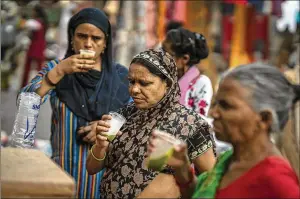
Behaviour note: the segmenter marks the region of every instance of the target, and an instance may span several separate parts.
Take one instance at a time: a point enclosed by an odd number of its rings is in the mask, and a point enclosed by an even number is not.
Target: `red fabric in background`
[[[216,198],[283,198],[300,198],[299,181],[295,173],[287,161],[279,157],[274,156],[270,156],[265,159],[252,168],[247,172],[226,187],[218,190],[216,194]]]
[[[251,62],[255,61],[254,60],[254,54],[253,56],[254,50],[255,40],[257,39],[256,36],[257,27],[256,26],[256,14],[255,7],[251,6],[247,7],[247,9],[246,29],[247,29],[245,36],[246,46],[246,51],[248,55]]]
[[[256,40],[262,40],[264,44],[263,54],[263,58],[266,59],[268,58],[269,54],[269,27],[268,29],[269,23],[269,16],[265,15],[257,15],[256,18]]]
[[[247,32],[245,36],[246,46],[246,51],[247,51],[251,61],[255,61],[253,55],[256,42],[259,40],[263,43],[264,48],[262,53],[263,55],[263,59],[267,59],[269,55],[269,16],[258,13],[255,9],[255,7],[250,6],[247,10],[247,21],[245,22],[247,25]],[[224,15],[222,18],[222,38],[221,42],[222,48],[222,54],[225,60],[229,60],[230,56],[230,52],[231,42],[233,32],[234,18],[232,15]]]
[[[222,54],[225,60],[229,60],[230,52],[231,40],[232,36],[233,24],[232,18],[233,20],[233,16],[229,15],[226,15],[222,17],[222,30]]]
[[[36,70],[39,71],[43,67],[43,63],[45,60],[44,52],[46,48],[46,44],[45,31],[46,33],[45,25],[40,21],[42,20],[37,19],[37,20],[41,25],[42,28],[36,31],[32,31],[32,36],[31,43],[28,49],[24,69],[22,84],[22,87],[26,86],[28,82],[29,78],[30,71],[31,71],[32,64],[35,60],[37,66]]]
[[[272,15],[274,15],[278,17],[281,17],[282,16],[281,3],[285,1],[283,0],[273,0],[272,3],[272,12],[271,10]]]
[[[27,52],[27,56],[31,58],[42,59],[43,61],[44,57],[44,52],[46,47],[45,28],[44,24],[38,19],[37,20],[40,24],[41,25],[41,29],[32,32],[32,38],[31,43]]]
[[[166,12],[166,16],[167,22],[173,19],[174,13],[175,2],[173,1],[166,1],[166,5],[167,3],[166,8],[167,6]]]
[[[248,1],[246,0],[223,0],[224,3],[239,4],[244,5],[248,3]]]

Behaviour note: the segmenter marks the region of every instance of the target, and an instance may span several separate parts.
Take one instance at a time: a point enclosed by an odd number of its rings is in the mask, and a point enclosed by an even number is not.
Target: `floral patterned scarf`
[[[123,134],[113,140],[106,161],[106,165],[107,171],[103,178],[101,186],[101,193],[106,193],[105,198],[135,198],[159,173],[145,167],[145,157],[147,149],[147,143],[154,128],[158,128],[172,134],[179,139],[187,141],[189,158],[192,160],[214,146],[210,131],[209,125],[196,113],[179,104],[180,91],[177,76],[177,70],[175,62],[171,56],[161,49],[155,50],[150,49],[137,55],[132,59],[142,59],[158,69],[164,74],[171,83],[167,92],[163,98],[156,106],[146,110],[140,110],[136,108],[134,102],[128,105],[119,111],[127,120],[121,130]]]
[[[137,109],[133,103],[129,105],[120,111],[123,114],[129,116],[128,120],[132,120],[132,124],[136,120],[140,122],[142,118],[144,119],[143,123],[149,121],[149,118],[160,117],[156,119],[158,119],[163,116],[165,112],[171,109],[174,109],[174,106],[178,105],[179,100],[180,96],[180,92],[177,75],[177,71],[175,62],[171,56],[166,52],[161,49],[154,50],[149,50],[141,53],[135,56],[132,60],[138,59],[142,59],[148,62],[162,72],[172,84],[164,98],[154,107],[147,110],[141,110]]]

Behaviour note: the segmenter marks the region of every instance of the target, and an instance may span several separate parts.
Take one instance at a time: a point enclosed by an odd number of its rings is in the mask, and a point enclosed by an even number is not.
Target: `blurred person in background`
[[[17,60],[15,55],[18,53],[13,53],[14,46],[15,48],[17,35],[19,31],[19,23],[20,17],[18,14],[19,7],[15,1],[2,1],[1,4],[1,88],[2,90],[6,90],[10,88],[9,82],[9,78],[12,73],[12,72],[17,66]]]
[[[164,32],[166,36],[167,34],[170,30],[179,29],[177,28],[182,28],[184,24],[182,22],[173,20],[171,20],[165,25],[165,29]],[[160,42],[153,48],[156,48],[157,49],[162,47],[162,42]]]
[[[5,56],[6,51],[14,46],[16,41],[15,40],[17,33],[18,23],[19,19],[18,12],[19,8],[16,2],[12,1],[2,1],[1,4],[1,60],[3,60]]]
[[[168,163],[171,166],[175,169],[175,178],[179,185],[185,185],[181,189],[184,198],[286,198],[300,198],[299,181],[295,172],[290,165],[290,163],[285,159],[271,140],[271,135],[281,133],[289,117],[289,112],[295,103],[300,100],[300,85],[293,85],[286,78],[276,67],[256,63],[238,67],[230,71],[221,79],[219,88],[217,92],[215,102],[211,108],[210,113],[214,120],[213,125],[218,139],[231,143],[234,149],[227,151],[219,156],[216,165],[211,171],[201,174],[197,179],[190,171],[190,164],[187,157],[185,144],[179,145],[175,148],[175,152]],[[155,149],[155,135],[154,133],[149,145],[149,153]]]
[[[118,111],[121,114],[126,118],[126,122],[121,129],[122,135],[116,137],[112,142],[108,142],[106,134],[110,126],[106,121],[112,118],[105,114],[98,123],[97,130],[97,140],[95,145],[91,149],[87,162],[87,169],[90,174],[94,174],[106,167],[106,172],[101,183],[101,197],[106,198],[178,198],[179,192],[174,181],[173,172],[172,168],[166,167],[160,172],[147,168],[146,163],[146,158],[147,144],[152,131],[155,129],[166,131],[177,138],[188,142],[188,153],[189,158],[200,172],[208,171],[213,167],[215,162],[214,149],[214,141],[210,133],[210,127],[207,122],[202,119],[199,114],[179,104],[179,98],[180,92],[177,77],[177,70],[175,62],[171,55],[161,49],[154,50],[150,49],[140,53],[134,57],[130,65],[128,78],[130,83],[129,91],[134,101]]]
[[[213,94],[213,90],[212,85],[210,80],[207,76],[200,74],[199,69],[195,65],[199,64],[201,60],[206,58],[209,54],[209,50],[204,36],[198,33],[192,32],[186,29],[182,28],[175,29],[171,29],[167,34],[165,39],[162,44],[163,49],[170,53],[175,59],[178,70],[179,83],[180,87],[181,93],[180,103],[185,106],[204,116],[207,116]]]
[[[204,36],[198,33],[192,32],[186,29],[182,28],[176,28],[170,30],[167,34],[165,39],[163,42],[163,48],[171,54],[172,54],[175,59],[178,70],[179,82],[180,89],[181,93],[180,99],[180,103],[188,108],[193,110],[201,115],[207,121],[211,124],[211,119],[207,117],[208,111],[210,107],[213,94],[213,90],[211,80],[205,75],[201,74],[200,67],[201,60],[205,59],[209,54],[209,50]],[[217,154],[225,150],[228,150],[231,146],[227,143],[222,142],[216,139],[216,144]]]
[[[184,24],[182,22],[173,20],[171,20],[166,24],[165,29],[165,34],[167,34],[170,30],[179,29],[177,28],[182,28]]]
[[[68,37],[67,32],[68,25],[70,18],[74,15],[76,11],[78,6],[76,2],[68,1],[62,1],[59,3],[63,4],[62,7],[63,5],[59,22],[59,27],[58,32],[59,30],[58,40],[59,50],[58,55],[58,59],[63,59],[68,47]]]
[[[127,68],[119,64],[114,63],[112,59],[112,47],[111,28],[110,23],[103,11],[95,8],[85,8],[80,11],[71,18],[68,25],[68,48],[64,60],[53,60],[47,63],[38,74],[21,92],[37,92],[43,99],[43,103],[50,94],[50,101],[52,109],[51,140],[52,152],[52,159],[73,177],[76,183],[76,198],[99,198],[101,193],[99,189],[103,171],[93,176],[88,175],[85,164],[89,149],[96,139],[96,132],[92,130],[97,123],[92,121],[101,119],[101,116],[111,111],[115,111],[129,102],[130,98],[128,91]],[[84,55],[80,54],[80,49],[94,51],[96,55]]]
[[[22,86],[24,86],[28,83],[30,71],[32,66],[32,64],[34,61],[37,67],[37,71],[41,70],[41,66],[42,67],[45,60],[44,52],[46,48],[46,39],[45,37],[48,26],[48,22],[47,15],[44,9],[44,8],[37,4],[33,7],[32,18],[32,19],[27,20],[25,24],[24,23],[24,28],[30,31],[29,33],[30,35],[31,42],[28,49],[27,53],[22,82]]]

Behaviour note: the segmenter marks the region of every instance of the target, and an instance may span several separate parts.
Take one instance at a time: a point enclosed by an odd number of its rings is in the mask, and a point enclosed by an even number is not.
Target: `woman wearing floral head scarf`
[[[211,136],[209,126],[198,114],[180,105],[179,100],[180,94],[177,79],[177,70],[175,62],[169,54],[162,50],[147,50],[135,56],[130,65],[128,78],[130,83],[129,92],[134,101],[119,111],[127,120],[121,129],[123,135],[117,136],[110,144],[105,136],[109,126],[105,121],[112,118],[105,114],[98,123],[96,144],[91,148],[91,152],[88,158],[86,167],[90,174],[95,174],[105,167],[106,171],[101,183],[101,193],[103,198],[136,198],[134,197],[156,198],[169,197],[174,198],[179,196],[179,192],[172,175],[172,169],[167,168],[161,173],[145,168],[145,157],[147,150],[147,143],[152,131],[156,128],[167,132],[182,140],[188,141],[188,149],[189,159],[194,163],[198,170],[203,172],[212,168],[214,164],[215,160],[213,149],[214,143]]]

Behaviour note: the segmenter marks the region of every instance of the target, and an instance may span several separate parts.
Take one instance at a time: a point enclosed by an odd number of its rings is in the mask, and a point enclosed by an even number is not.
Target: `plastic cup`
[[[181,141],[177,139],[173,136],[165,132],[157,130],[153,130],[156,131],[157,137],[157,141],[156,145],[157,145],[156,149],[150,155],[147,162],[147,167],[156,171],[161,171],[164,167],[166,164],[168,160],[173,154],[174,150],[174,146],[181,143]]]
[[[85,56],[86,57],[94,57],[95,55],[95,51],[90,50],[80,49],[80,54]]]
[[[116,136],[116,135],[119,131],[123,125],[126,121],[126,119],[121,115],[115,112],[109,112],[109,114],[112,118],[112,119],[107,121],[110,125],[111,126],[108,132],[107,133],[107,137],[109,141],[112,141]]]

